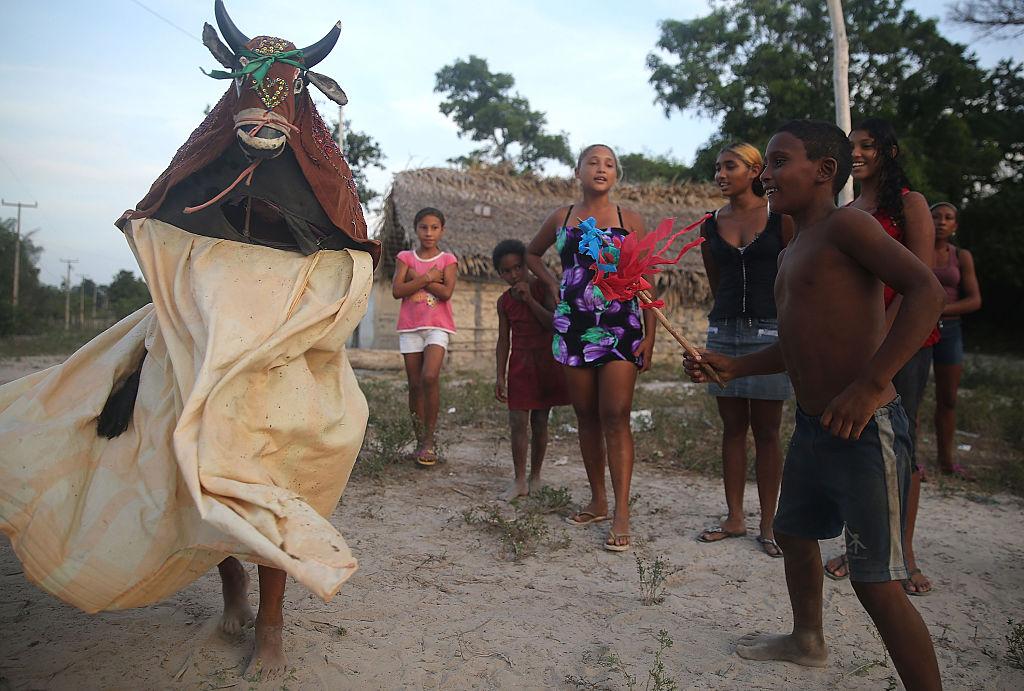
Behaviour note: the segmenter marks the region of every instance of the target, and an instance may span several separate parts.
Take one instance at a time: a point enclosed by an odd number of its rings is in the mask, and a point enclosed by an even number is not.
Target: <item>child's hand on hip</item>
[[[858,439],[863,430],[881,404],[885,390],[857,379],[848,386],[827,405],[821,417],[821,425],[833,435],[843,439]]]

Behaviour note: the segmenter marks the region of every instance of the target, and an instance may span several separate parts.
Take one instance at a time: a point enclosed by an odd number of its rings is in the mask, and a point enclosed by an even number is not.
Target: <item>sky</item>
[[[658,21],[668,18],[685,20],[708,13],[707,0],[532,0],[328,1],[225,0],[232,17],[243,33],[279,35],[301,46],[316,42],[339,18],[344,26],[338,47],[316,69],[338,81],[350,98],[344,112],[354,128],[375,138],[385,153],[386,170],[370,173],[371,188],[383,191],[397,171],[440,164],[475,148],[438,109],[441,97],[433,92],[437,69],[473,54],[486,59],[492,71],[512,73],[519,93],[547,115],[549,131],[567,133],[574,151],[599,140],[627,152],[666,154],[691,162],[696,149],[716,130],[717,121],[675,111],[669,117],[655,101],[645,61],[659,37]],[[61,259],[76,259],[71,280],[76,284],[84,277],[106,284],[121,268],[139,273],[133,256],[112,222],[125,210],[135,206],[203,117],[204,108],[217,102],[229,83],[206,77],[198,70],[219,68],[199,39],[204,21],[214,24],[212,0],[50,0],[31,2],[5,2],[0,77],[4,105],[0,111],[0,198],[39,204],[22,212],[22,231],[43,248],[41,281],[59,286],[66,268]],[[970,31],[941,20],[939,29],[949,38],[970,45],[984,67],[1004,58],[1024,59],[1024,48],[1009,41],[976,41]],[[945,17],[946,1],[908,0],[907,5],[925,17]],[[325,119],[337,119],[337,108],[313,90]],[[0,208],[2,217],[14,217],[16,209]],[[567,175],[570,170],[556,166],[548,172]]]

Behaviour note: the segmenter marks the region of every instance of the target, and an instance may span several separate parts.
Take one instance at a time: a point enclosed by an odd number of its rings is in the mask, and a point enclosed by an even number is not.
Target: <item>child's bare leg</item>
[[[255,624],[255,641],[253,653],[244,675],[247,678],[256,677],[263,680],[279,677],[285,672],[287,660],[284,654],[282,638],[283,624],[283,599],[287,573],[281,570],[260,565],[258,569],[259,573],[260,602]]]
[[[782,411],[782,401],[750,400],[751,425],[755,446],[755,468],[761,515],[760,520],[760,535],[773,540],[773,522],[780,489],[783,463],[779,433]]]
[[[591,501],[579,512],[597,516],[607,516],[608,506],[605,483],[605,447],[598,408],[597,376],[594,370],[585,368],[565,367],[566,378],[577,421],[579,444],[591,491]]]
[[[502,495],[503,500],[509,501],[518,497],[527,495],[529,491],[526,474],[527,452],[529,443],[527,430],[530,412],[522,410],[509,410],[509,417],[512,455],[514,468],[514,481]]]
[[[904,685],[909,691],[941,689],[941,681],[930,634],[920,615],[910,602],[898,581],[876,583],[854,582],[852,584],[859,599],[874,622],[890,655]]]
[[[789,536],[779,533],[775,537],[783,550],[786,578],[793,615],[793,630],[789,635],[752,633],[741,638],[737,645],[737,654],[741,657],[754,660],[783,660],[807,666],[822,667],[827,662],[827,650],[823,636],[822,609],[822,594],[823,572],[818,541]]]
[[[405,353],[403,356],[408,384],[408,405],[412,419],[417,446],[417,451],[423,448],[423,422],[424,418],[423,401],[423,387],[421,377],[423,366],[423,353]]]
[[[906,505],[906,517],[903,544],[903,549],[906,566],[910,575],[906,582],[905,587],[908,592],[928,592],[932,590],[932,583],[917,567],[913,546],[913,542],[920,497],[922,470],[915,470],[910,474],[910,479]]]
[[[937,458],[941,471],[952,472],[954,467],[953,454],[953,444],[956,422],[956,411],[957,393],[962,371],[962,365],[946,365],[934,364],[936,405],[934,419],[937,447]]]
[[[747,433],[750,421],[749,402],[746,398],[716,397],[723,426],[722,449],[723,475],[728,514],[721,526],[726,534],[743,532],[745,528],[745,517],[743,507],[743,502],[746,479],[747,449]]]
[[[423,415],[422,419],[424,430],[423,444],[426,449],[433,450],[435,445],[435,435],[440,403],[440,372],[445,354],[445,349],[438,345],[429,345],[424,349],[421,376],[423,391]]]
[[[611,531],[615,534],[614,543],[620,546],[630,544],[630,512],[629,501],[634,455],[633,439],[630,426],[630,413],[637,370],[633,364],[628,362],[612,362],[601,367],[599,377],[599,400],[600,418],[608,453],[608,463],[615,499],[615,511]],[[607,543],[614,544],[610,535]]]
[[[222,592],[224,604],[224,611],[220,623],[220,627],[223,632],[232,635],[237,634],[247,627],[253,624],[254,616],[247,598],[249,579],[243,566],[236,557],[228,557],[218,564],[218,569],[222,582]]]
[[[540,489],[542,484],[541,477],[542,466],[545,457],[548,440],[548,425],[550,408],[543,408],[530,411],[530,423],[531,441],[530,445],[531,459],[529,482],[529,491],[533,492]]]

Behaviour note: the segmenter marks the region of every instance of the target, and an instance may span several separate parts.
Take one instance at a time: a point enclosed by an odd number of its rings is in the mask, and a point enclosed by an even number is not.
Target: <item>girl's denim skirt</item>
[[[759,319],[739,317],[735,318],[710,320],[707,335],[707,349],[732,357],[738,357],[758,351],[777,342],[778,338],[778,323],[776,319]],[[791,381],[786,373],[760,375],[741,378],[728,382],[724,388],[712,383],[708,385],[709,394],[718,397],[731,397],[764,400],[788,400],[792,395]]]

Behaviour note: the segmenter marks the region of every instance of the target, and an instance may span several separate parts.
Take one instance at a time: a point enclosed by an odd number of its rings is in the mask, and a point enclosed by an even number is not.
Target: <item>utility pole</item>
[[[85,276],[80,283],[79,294],[80,292],[79,311],[79,328],[84,328],[85,308],[85,282],[84,284]]]
[[[71,285],[70,281],[71,275],[71,265],[79,262],[76,260],[60,259],[61,262],[67,264],[67,271],[65,283],[65,291],[66,295],[65,306],[65,331],[68,331],[70,327],[70,295]]]
[[[98,285],[94,283],[94,289],[92,303],[92,313],[91,317],[93,322],[95,323],[96,317],[97,307]]]
[[[12,300],[12,306],[16,308],[18,304],[19,279],[20,265],[20,247],[21,235],[20,231],[21,223],[21,212],[22,208],[38,208],[38,202],[30,203],[16,202],[9,203],[0,198],[0,202],[4,206],[13,207],[17,207],[16,236],[16,241],[14,251],[14,264],[13,277]]]
[[[849,49],[841,0],[826,0],[832,27],[833,47],[833,77],[836,124],[848,135],[852,127],[849,94],[848,76],[849,68]],[[850,178],[839,195],[839,202],[841,206],[853,201],[853,182]]]

